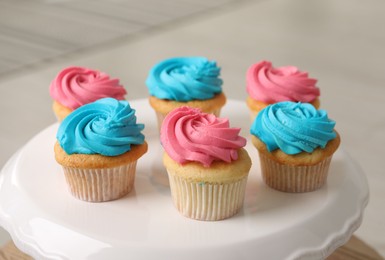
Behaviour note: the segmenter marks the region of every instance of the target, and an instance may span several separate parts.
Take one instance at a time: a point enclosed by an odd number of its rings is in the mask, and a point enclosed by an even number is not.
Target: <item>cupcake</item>
[[[320,105],[319,97],[320,95],[320,89],[316,86],[317,80],[309,77],[307,72],[300,71],[297,67],[291,66],[287,66],[276,68],[273,67],[271,62],[267,61],[261,61],[261,62],[254,64],[248,69],[246,77],[248,94],[247,103],[251,113],[252,121],[258,113],[258,112],[267,106],[278,102],[289,101],[306,103],[310,103],[318,109]]]
[[[246,139],[239,136],[240,128],[230,128],[228,119],[215,117],[215,115],[201,112],[198,108],[181,107],[174,110],[167,115],[162,125],[160,138],[165,151],[163,161],[168,173],[172,199],[177,210],[186,217],[198,220],[213,221],[229,218],[239,212],[243,204],[247,179],[251,164],[251,160],[247,152],[243,147],[246,145]]]
[[[164,118],[168,113],[176,108],[183,106],[198,108],[202,111],[208,113],[212,113],[219,117],[220,111],[226,102],[226,98],[222,91],[223,80],[219,78],[220,74],[220,70],[215,61],[210,61],[203,57],[179,57],[165,60],[155,65],[150,71],[146,80],[146,84],[150,93],[149,102],[156,113],[159,129]]]
[[[84,105],[70,113],[60,124],[57,134],[57,141],[54,147],[55,159],[63,168],[67,184],[72,195],[81,200],[92,202],[98,202],[114,200],[124,196],[130,192],[134,185],[136,166],[137,161],[147,150],[147,145],[141,132],[144,128],[143,124],[136,124],[135,110],[131,108],[127,101],[121,101],[111,98],[104,98],[97,101]]]
[[[285,102],[279,102],[268,106],[259,112],[250,130],[254,146],[258,149],[260,160],[262,176],[265,183],[272,188],[280,191],[296,193],[297,192],[307,192],[317,190],[326,183],[330,163],[333,155],[339,146],[340,142],[340,138],[335,128],[335,122],[328,118],[326,110],[318,110],[313,106],[307,103],[299,103],[287,101]]]
[[[53,100],[53,110],[58,120],[61,121],[72,111],[81,106],[105,97],[109,97],[124,101],[126,91],[122,85],[121,86],[118,79],[111,79],[110,76],[102,72],[82,67],[68,67],[58,73],[58,74],[51,83],[49,88],[50,94]]]

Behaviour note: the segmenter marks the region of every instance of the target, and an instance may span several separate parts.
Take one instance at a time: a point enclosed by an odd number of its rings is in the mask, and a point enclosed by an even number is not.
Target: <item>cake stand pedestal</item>
[[[205,222],[188,219],[179,214],[172,204],[166,171],[161,161],[163,151],[159,139],[155,115],[145,99],[129,102],[137,112],[138,122],[146,124],[145,134],[150,150],[138,161],[135,186],[134,190],[122,199],[103,203],[91,203],[78,200],[69,194],[61,168],[54,160],[53,147],[58,124],[53,124],[35,136],[11,158],[2,170],[0,177],[0,225],[9,232],[15,244],[24,252],[36,259],[175,259],[323,259],[330,255],[334,250],[348,241],[352,234],[361,224],[364,209],[368,202],[369,194],[367,181],[364,174],[341,148],[335,153],[330,168],[329,177],[326,185],[315,192],[299,194],[292,194],[275,191],[264,185],[261,179],[257,152],[250,142],[246,147],[253,161],[247,185],[244,207],[240,213],[226,220],[214,222]],[[250,123],[246,105],[242,102],[229,100],[222,112],[222,116],[230,119],[231,126],[242,127],[242,135],[247,137]]]

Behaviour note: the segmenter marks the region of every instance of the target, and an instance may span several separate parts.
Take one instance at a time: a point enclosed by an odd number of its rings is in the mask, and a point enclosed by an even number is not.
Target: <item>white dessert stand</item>
[[[137,111],[138,122],[146,124],[145,134],[150,150],[138,161],[135,189],[124,198],[114,201],[102,203],[89,203],[78,200],[71,196],[67,188],[61,168],[54,160],[53,147],[58,124],[51,125],[33,138],[12,157],[4,167],[0,176],[0,225],[10,233],[14,242],[21,250],[37,259],[136,259],[221,259],[323,259],[348,240],[361,223],[364,209],[368,202],[369,193],[367,181],[363,173],[341,148],[336,153],[333,158],[327,183],[323,188],[314,192],[301,194],[290,194],[273,190],[264,185],[261,179],[257,151],[250,143],[246,147],[253,161],[248,181],[244,206],[240,213],[226,220],[214,222],[205,222],[188,219],[179,214],[172,204],[167,176],[161,162],[162,150],[159,141],[156,122],[154,113],[145,99],[129,102]],[[248,130],[251,124],[246,106],[243,102],[229,100],[222,112],[222,116],[230,118],[231,126],[242,127],[243,136],[249,137]]]

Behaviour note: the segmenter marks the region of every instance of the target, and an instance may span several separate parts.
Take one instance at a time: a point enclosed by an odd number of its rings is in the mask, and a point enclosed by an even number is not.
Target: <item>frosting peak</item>
[[[219,118],[212,114],[204,113],[197,109],[184,106],[171,111],[166,117],[163,122],[161,130],[161,141],[164,148],[167,153],[172,159],[181,164],[191,161],[199,162],[208,168],[213,161],[219,161],[230,162],[238,159],[238,149],[246,145],[246,138],[239,136],[240,128],[230,128],[228,119],[224,118]]]
[[[155,65],[150,71],[146,83],[150,94],[160,99],[166,99],[180,101],[203,100],[213,98],[215,94],[221,93],[223,81],[219,78],[220,70],[215,61],[210,61],[203,57],[179,57],[165,60]]]
[[[270,104],[273,103],[285,101],[293,101],[298,102],[298,101],[306,103],[314,101],[320,94],[320,89],[316,86],[317,80],[309,77],[307,72],[303,72],[294,66],[287,66],[276,68],[273,67],[271,62],[267,61],[262,61],[253,65],[248,69],[246,77],[247,83],[247,91],[251,98]]]
[[[106,156],[116,156],[131,150],[131,145],[136,145],[144,143],[144,136],[141,132],[144,128],[144,124],[136,124],[135,110],[131,108],[127,101],[121,101],[111,98],[104,98],[95,102],[87,104],[75,110],[66,117],[60,125],[57,135],[57,139],[60,145],[67,154],[72,154],[76,153],[85,154],[100,154]]]
[[[337,137],[334,130],[335,122],[328,118],[326,110],[316,110],[311,104],[297,103],[288,101],[286,102],[279,102],[268,106],[259,112],[251,127],[250,132],[262,141],[270,152],[279,149],[288,154],[297,154],[304,151],[310,153],[314,151],[318,147],[324,148],[329,141]]]
[[[126,93],[126,91],[122,85],[120,85],[118,79],[111,79],[110,76],[102,72],[82,67],[68,67],[59,72],[50,85],[50,96],[61,104],[73,110],[83,105],[105,97],[111,97],[119,100],[123,100]]]

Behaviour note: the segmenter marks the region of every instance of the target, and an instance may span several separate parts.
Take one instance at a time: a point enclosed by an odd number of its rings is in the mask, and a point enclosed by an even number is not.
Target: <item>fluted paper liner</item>
[[[270,159],[262,153],[259,153],[263,181],[270,187],[279,191],[295,193],[308,192],[316,190],[322,187],[326,182],[330,163],[332,156],[326,158],[317,164],[305,166],[295,166],[282,164]]]
[[[129,164],[111,168],[99,169],[77,169],[63,166],[66,180],[70,191],[72,195],[81,200],[92,202],[100,202],[114,200],[122,197],[130,192],[134,186],[136,166],[136,161]]]
[[[192,182],[183,178],[172,174],[169,169],[168,172],[172,198],[175,206],[182,215],[193,219],[209,221],[214,221],[228,218],[239,212],[243,205],[247,180],[247,176],[238,181],[232,183],[218,184],[199,182]]]

